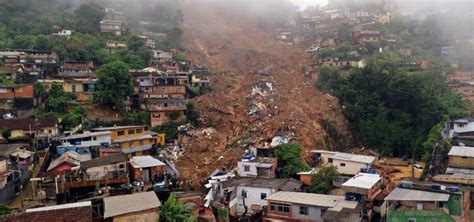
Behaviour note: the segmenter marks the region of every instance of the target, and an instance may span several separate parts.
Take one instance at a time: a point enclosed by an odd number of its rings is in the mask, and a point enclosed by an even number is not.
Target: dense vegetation
[[[308,164],[302,160],[301,155],[301,145],[294,143],[288,144],[283,144],[276,147],[274,152],[278,160],[278,166],[283,168],[283,176],[287,177],[291,177],[296,176],[298,172],[308,171],[310,168]]]
[[[336,167],[324,167],[319,169],[318,173],[313,174],[311,183],[308,189],[309,192],[314,193],[325,194],[330,191],[330,190],[333,186],[333,181],[335,181],[339,176],[339,174]]]
[[[397,56],[390,54],[378,54],[368,59],[366,68],[360,69],[352,69],[348,75],[342,76],[336,68],[322,68],[317,83],[317,87],[338,97],[344,107],[344,113],[347,119],[352,123],[355,130],[359,135],[361,143],[365,146],[378,149],[383,154],[389,156],[396,156],[411,155],[413,150],[417,159],[424,155],[429,155],[431,151],[426,142],[431,130],[447,119],[462,116],[466,107],[460,96],[452,91],[446,84],[442,67],[432,67],[427,71],[410,73],[400,67],[400,60]]]
[[[162,222],[192,222],[197,220],[193,217],[193,208],[189,205],[184,204],[177,201],[175,197],[171,194],[168,199],[162,207],[161,205],[159,212],[158,211],[159,217],[159,221]]]
[[[94,96],[97,101],[104,105],[109,105],[115,109],[122,110],[124,109],[124,100],[133,93],[132,78],[130,74],[127,66],[123,62],[119,62],[115,61],[104,65],[97,71],[97,77],[98,79]]]

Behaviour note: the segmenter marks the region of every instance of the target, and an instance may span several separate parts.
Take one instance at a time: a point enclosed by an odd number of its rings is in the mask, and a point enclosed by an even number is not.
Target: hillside
[[[209,139],[193,142],[191,149],[176,163],[185,178],[191,178],[195,181],[206,177],[215,169],[233,167],[244,151],[239,144],[250,137],[262,143],[271,141],[272,137],[279,135],[289,136],[304,147],[304,157],[308,158],[309,151],[315,148],[336,149],[336,143],[327,132],[328,126],[341,138],[351,138],[348,132],[347,123],[341,113],[341,108],[335,98],[320,92],[314,86],[314,76],[302,74],[302,65],[308,64],[304,51],[293,46],[289,46],[279,43],[269,30],[265,30],[259,26],[259,16],[255,10],[243,6],[231,8],[217,3],[192,2],[184,4],[183,10],[184,14],[184,46],[189,52],[189,57],[194,63],[203,64],[210,67],[213,72],[212,78],[213,92],[193,100],[208,126],[214,126],[216,130]],[[264,92],[252,95],[252,88],[260,84]],[[248,115],[257,110],[261,113]],[[322,122],[330,123],[323,128]]]

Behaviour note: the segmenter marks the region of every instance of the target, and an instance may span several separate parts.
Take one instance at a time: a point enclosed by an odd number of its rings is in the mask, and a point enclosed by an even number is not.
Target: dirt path
[[[240,148],[231,148],[230,144],[239,138],[253,136],[268,142],[272,137],[281,133],[294,135],[292,138],[304,146],[304,157],[308,156],[309,151],[316,148],[331,148],[335,146],[320,147],[324,144],[329,145],[327,135],[319,122],[323,119],[331,121],[340,132],[348,136],[345,120],[336,99],[320,92],[314,87],[314,80],[311,76],[302,74],[300,70],[303,65],[308,64],[307,58],[303,50],[293,46],[288,46],[277,42],[272,33],[259,28],[257,16],[251,12],[229,8],[216,1],[210,1],[206,3],[192,1],[192,4],[184,4],[184,45],[190,52],[189,56],[194,63],[208,65],[213,73],[212,77],[213,93],[197,98],[194,102],[208,124],[216,128],[217,132],[210,139],[194,143],[192,151],[188,152],[176,163],[184,176],[198,181],[217,168],[234,168],[244,150]],[[256,99],[249,97],[253,86],[263,82],[271,82],[274,89],[270,95]],[[247,114],[256,103],[263,104],[268,114],[256,118]]]

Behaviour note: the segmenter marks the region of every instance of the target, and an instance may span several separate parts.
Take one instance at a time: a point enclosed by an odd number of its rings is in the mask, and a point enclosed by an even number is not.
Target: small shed
[[[103,199],[104,203],[104,219],[110,218],[114,221],[158,221],[158,215],[157,211],[161,205],[161,203],[154,191],[149,191],[151,192],[146,192],[124,195],[109,197]]]

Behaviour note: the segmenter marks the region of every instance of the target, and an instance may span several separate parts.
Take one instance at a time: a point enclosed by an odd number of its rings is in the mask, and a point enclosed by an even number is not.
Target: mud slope
[[[308,62],[303,50],[293,46],[288,46],[277,42],[272,33],[259,28],[259,20],[254,11],[244,6],[237,8],[230,8],[213,1],[206,3],[193,1],[189,4],[184,3],[184,46],[189,52],[190,59],[197,64],[203,64],[211,68],[213,74],[212,79],[213,93],[197,98],[193,101],[203,116],[206,123],[218,130],[211,135],[211,139],[194,139],[192,146],[176,164],[185,178],[191,178],[196,182],[207,176],[215,169],[224,167],[228,169],[235,167],[244,150],[235,144],[237,140],[253,136],[262,142],[270,140],[275,134],[293,135],[293,140],[303,145],[304,157],[307,158],[310,150],[318,147],[330,149],[335,147],[320,123],[322,119],[329,120],[342,135],[348,136],[346,124],[339,105],[334,98],[318,91],[314,86],[314,78],[301,74],[301,67]],[[252,87],[261,82],[271,83],[273,90],[264,96],[255,95],[250,97]],[[257,104],[262,109],[260,115],[248,115],[249,110]]]

